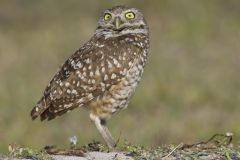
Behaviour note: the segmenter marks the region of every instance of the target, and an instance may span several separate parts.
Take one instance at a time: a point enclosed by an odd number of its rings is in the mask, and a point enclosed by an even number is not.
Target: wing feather
[[[75,108],[79,106],[87,105],[90,101],[99,98],[113,86],[120,82],[121,79],[124,78],[128,70],[130,69],[134,62],[134,59],[139,55],[131,53],[134,49],[138,53],[141,48],[131,43],[127,43],[124,41],[125,37],[121,36],[122,37],[117,37],[105,39],[103,37],[97,38],[93,38],[88,42],[81,48],[70,57],[62,66],[46,88],[43,96],[36,105],[33,109],[31,113],[32,119],[36,118],[40,115],[42,120],[46,119],[50,120],[56,117],[65,113],[69,110],[73,110]]]

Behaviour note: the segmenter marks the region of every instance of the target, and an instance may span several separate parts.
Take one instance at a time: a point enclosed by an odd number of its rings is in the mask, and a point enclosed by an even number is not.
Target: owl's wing
[[[135,45],[133,45],[130,43],[124,43],[124,37],[117,37],[113,38],[110,38],[106,40],[102,38],[98,39],[93,39],[87,43],[67,60],[60,69],[54,77],[46,88],[43,96],[32,111],[31,114],[32,118],[34,119],[40,115],[42,120],[46,119],[50,120],[71,110],[79,106],[86,105],[92,100],[99,98],[114,85],[118,83],[124,78],[126,74],[129,69],[133,65],[134,61],[141,49]]]

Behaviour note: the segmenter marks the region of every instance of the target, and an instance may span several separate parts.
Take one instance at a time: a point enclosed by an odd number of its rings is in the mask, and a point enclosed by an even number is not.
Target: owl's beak
[[[121,17],[116,17],[114,23],[115,26],[117,30],[121,28],[122,22],[120,18]]]

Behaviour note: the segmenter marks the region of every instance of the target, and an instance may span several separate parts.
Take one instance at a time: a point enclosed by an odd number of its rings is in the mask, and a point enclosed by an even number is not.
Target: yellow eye
[[[110,20],[112,16],[111,15],[110,13],[106,13],[104,16],[104,20],[106,21]]]
[[[127,12],[125,15],[126,18],[129,19],[134,19],[135,18],[135,14],[132,12]]]

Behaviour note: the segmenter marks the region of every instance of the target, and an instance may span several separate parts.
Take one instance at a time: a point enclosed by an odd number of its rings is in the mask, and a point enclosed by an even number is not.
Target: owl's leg
[[[116,144],[111,134],[106,125],[106,121],[105,120],[101,120],[100,118],[92,114],[90,114],[91,121],[92,120],[95,124],[95,125],[105,141],[107,145],[110,150],[114,150],[114,149],[116,146]]]
[[[105,134],[106,134],[108,138],[108,142],[110,145],[111,146],[113,147],[111,148],[115,148],[116,147],[116,143],[109,130],[107,126],[106,125],[106,120],[101,120],[100,122]]]

